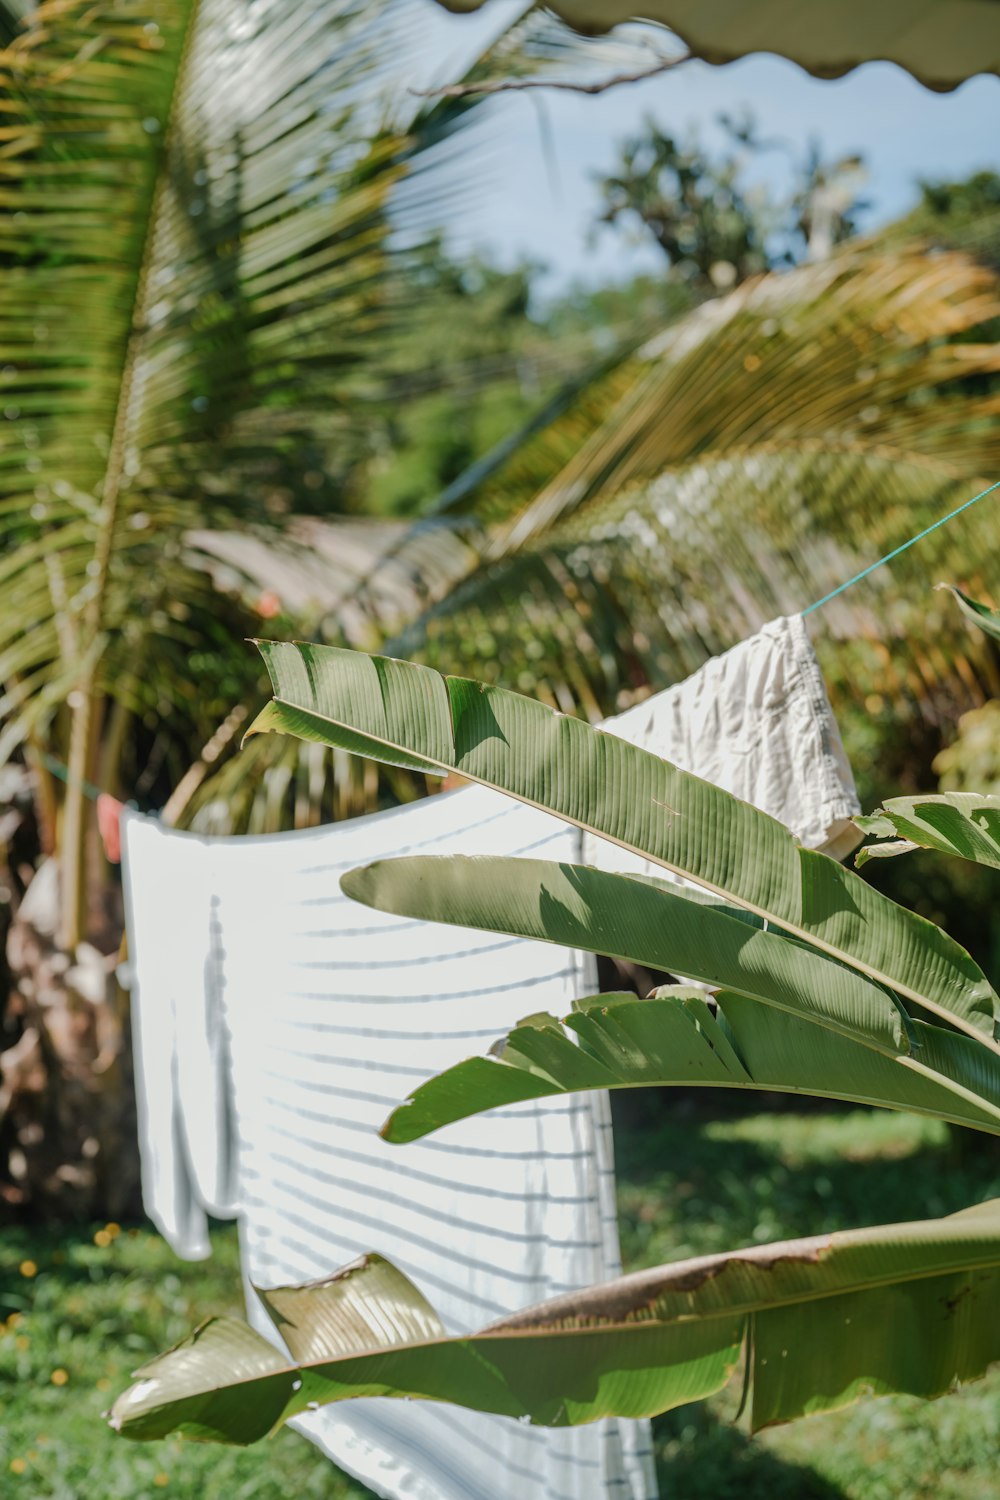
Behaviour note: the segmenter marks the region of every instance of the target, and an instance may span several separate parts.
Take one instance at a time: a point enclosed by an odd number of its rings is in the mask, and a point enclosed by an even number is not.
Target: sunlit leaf
[[[860,1395],[898,1391],[933,1397],[979,1375],[1000,1353],[1000,1204],[993,1202],[948,1218],[829,1234],[657,1267],[528,1309],[468,1336],[442,1337],[433,1312],[413,1284],[378,1257],[365,1257],[325,1281],[265,1294],[273,1316],[291,1312],[290,1337],[309,1357],[286,1363],[270,1343],[231,1320],[214,1319],[138,1373],[138,1381],[115,1401],[110,1422],[124,1436],[151,1440],[175,1432],[227,1443],[252,1443],[279,1422],[319,1404],[361,1396],[433,1399],[551,1426],[577,1425],[606,1416],[643,1417],[705,1396],[727,1384],[751,1329],[752,1421],[755,1427],[843,1405]]]
[[[894,903],[826,856],[803,849],[780,823],[715,787],[626,742],[519,695],[393,660],[311,645],[260,642],[275,694],[250,731],[279,730],[397,765],[443,774],[451,770],[548,810],[694,881],[922,1005],[993,1049],[994,991],[967,953],[935,925]],[[396,881],[391,863],[379,868],[384,892],[392,882],[392,902],[412,899],[406,880]],[[438,919],[451,920],[447,899],[440,901]],[[678,962],[674,972],[692,973]]]
[[[966,792],[950,792],[889,799],[874,815],[855,819],[864,833],[891,842],[870,844],[860,851],[855,862],[860,864],[869,858],[894,856],[920,848],[933,849],[1000,870],[1000,797]]]
[[[465,1060],[419,1087],[389,1118],[380,1133],[392,1143],[410,1142],[450,1123],[508,1103],[586,1090],[659,1086],[682,1087],[702,1086],[799,1093],[914,1111],[1000,1134],[1000,1083],[986,1067],[978,1072],[982,1095],[977,1103],[950,1088],[933,1074],[934,1064],[947,1069],[957,1056],[947,1032],[911,1021],[922,1071],[913,1070],[902,1050],[894,1059],[831,1030],[730,991],[719,992],[710,1007],[702,993],[677,986],[662,989],[643,1001],[630,994],[600,996],[581,1001],[561,1024],[552,1017],[534,1017],[513,1030],[485,1056]]]

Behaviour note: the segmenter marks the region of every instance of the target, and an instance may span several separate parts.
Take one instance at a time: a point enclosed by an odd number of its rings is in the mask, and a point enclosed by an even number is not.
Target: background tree
[[[963,249],[994,266],[1000,265],[1000,174],[985,170],[958,181],[933,180],[921,181],[919,202],[909,213],[879,234],[880,243],[895,245],[907,239],[920,239],[935,247]]]
[[[635,226],[650,233],[668,259],[672,274],[703,293],[728,289],[762,270],[802,259],[821,259],[857,231],[857,214],[868,205],[858,198],[865,178],[863,159],[857,155],[827,162],[817,141],[811,143],[804,161],[798,161],[789,143],[761,138],[751,115],[717,117],[729,144],[719,155],[708,152],[693,135],[683,144],[648,115],[640,132],[621,143],[614,172],[596,179],[603,205],[597,224]],[[784,200],[770,187],[752,181],[751,170],[764,154],[779,151],[790,156],[794,180],[790,194]]]
[[[649,116],[641,133],[622,142],[617,168],[597,181],[603,205],[598,224],[614,226],[635,221],[651,235],[668,259],[672,272],[703,292],[731,287],[768,266],[766,244],[771,228],[768,203],[763,195],[742,185],[742,163],[733,153],[713,160],[694,139],[683,145]]]

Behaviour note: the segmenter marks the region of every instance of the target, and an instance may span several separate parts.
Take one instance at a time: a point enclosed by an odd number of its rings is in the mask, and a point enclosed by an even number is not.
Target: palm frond
[[[477,570],[388,648],[450,670],[476,651],[478,674],[496,681],[516,661],[516,687],[592,717],[608,712],[636,692],[668,685],[777,614],[797,612],[972,494],[1000,471],[993,374],[1000,368],[1000,349],[979,334],[1000,307],[1000,287],[992,273],[959,255],[875,255],[862,248],[819,266],[764,277],[688,315],[624,367],[624,388],[603,419],[530,503],[494,527]],[[926,698],[928,683],[955,683],[955,655],[964,659],[967,688],[990,686],[989,657],[941,612],[942,649],[934,660],[919,655],[908,630],[907,592],[927,625],[927,571],[972,582],[998,540],[998,518],[988,502],[828,608],[823,620],[837,649],[875,648],[853,688]]]
[[[70,763],[68,839],[78,845],[84,816],[80,787],[97,754],[103,699],[111,696],[166,737],[165,762],[180,776],[179,747],[210,736],[206,714],[221,676],[240,696],[254,689],[258,670],[243,642],[255,618],[235,597],[220,608],[234,628],[200,652],[205,677],[180,672],[175,653],[198,648],[191,621],[212,618],[211,549],[201,539],[222,533],[276,538],[294,513],[328,513],[350,507],[355,470],[367,459],[397,307],[390,272],[398,246],[438,224],[458,127],[475,114],[472,101],[420,100],[398,89],[399,62],[416,43],[419,16],[407,0],[323,0],[306,13],[278,0],[98,0],[46,0],[23,33],[0,53],[0,96],[7,122],[0,174],[5,295],[0,304],[0,506],[6,541],[0,560],[0,679],[4,684],[0,749],[10,755],[29,733],[55,736]],[[420,191],[400,192],[415,177]]]

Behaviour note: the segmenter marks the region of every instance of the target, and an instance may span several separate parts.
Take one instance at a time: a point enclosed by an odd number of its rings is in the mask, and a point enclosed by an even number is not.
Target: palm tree
[[[386,398],[386,356],[402,310],[391,294],[397,249],[437,226],[444,210],[433,166],[449,164],[448,137],[475,105],[399,96],[398,66],[419,45],[420,11],[408,0],[319,0],[305,11],[284,0],[45,0],[0,54],[5,136],[0,172],[4,192],[0,485],[0,763],[20,756],[32,771],[41,847],[54,857],[43,881],[34,880],[10,935],[10,958],[19,982],[0,1086],[14,1171],[8,1194],[117,1211],[131,1189],[123,1010],[112,973],[121,929],[114,882],[102,857],[91,802],[95,789],[162,802],[203,744],[202,770],[239,729],[234,704],[253,702],[259,675],[244,641],[260,623],[253,609],[216,585],[208,539],[224,530],[277,543],[293,515],[326,515],[349,508]],[[547,65],[546,21],[512,27],[468,74],[486,78],[495,57],[529,71]],[[11,33],[21,7],[4,11]]]
[[[690,313],[604,372],[547,425],[479,472],[458,507],[416,525],[391,553],[393,565],[420,568],[420,551],[448,520],[453,543],[465,542],[466,576],[438,586],[438,596],[387,643],[388,648],[454,671],[475,660],[478,673],[595,720],[639,694],[670,684],[777,613],[799,611],[989,482],[1000,469],[993,375],[1000,360],[991,323],[1000,310],[1000,283],[993,272],[956,253],[930,255],[912,242],[906,249],[854,246],[825,263],[764,276]],[[997,541],[995,510],[987,506],[934,536],[824,612],[826,651],[832,683],[862,698],[881,691],[926,713],[950,714],[954,701],[973,701],[995,687],[990,657],[947,609],[927,599],[927,579],[953,575],[974,583]],[[373,635],[386,639],[376,573],[348,596],[353,607],[371,601]],[[943,649],[924,655],[908,628],[931,612]],[[327,634],[336,640],[344,595]]]

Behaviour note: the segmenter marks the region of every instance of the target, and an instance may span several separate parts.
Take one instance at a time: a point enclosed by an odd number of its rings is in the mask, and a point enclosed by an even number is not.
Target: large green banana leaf
[[[915,1023],[898,1000],[881,987],[803,943],[735,917],[726,910],[648,881],[576,866],[534,860],[454,857],[395,858],[347,873],[340,883],[347,894],[363,903],[406,916],[556,942],[638,962],[653,969],[670,969],[713,986],[723,986],[793,1017],[819,1024],[811,1039],[810,1077],[823,1076],[825,1032],[882,1056],[883,1104],[917,1108],[930,1083],[939,1103],[945,1093],[955,1096],[955,1118],[1000,1119],[1000,1076],[993,1053],[968,1036],[938,1026]],[[915,1076],[912,1093],[897,1063]]]
[[[977,73],[1000,70],[1000,9],[995,0],[942,0],[917,8],[903,0],[844,0],[818,7],[777,6],[762,0],[721,0],[708,6],[695,0],[553,0],[552,7],[572,26],[585,33],[605,31],[637,17],[663,24],[684,38],[693,55],[720,64],[756,52],[776,52],[821,77],[838,76],[867,61],[894,61],[932,88],[950,89]],[[485,0],[441,0],[452,11],[478,10]]]
[[[262,1437],[278,1424],[317,1405],[358,1396],[421,1397],[552,1426],[574,1425],[613,1415],[638,1418],[709,1395],[729,1381],[748,1338],[754,1428],[846,1404],[863,1394],[904,1391],[930,1398],[982,1373],[1000,1351],[1000,1201],[950,1217],[794,1240],[658,1267],[525,1310],[468,1336],[447,1337],[433,1309],[407,1278],[378,1256],[363,1257],[324,1281],[260,1293],[291,1354],[290,1361],[242,1322],[212,1318],[174,1348],[136,1372],[138,1382],[117,1398],[109,1420],[124,1436],[154,1440],[176,1431],[202,1439],[245,1445]]]
[[[275,694],[248,732],[278,730],[413,769],[440,774],[453,771],[565,818],[694,881],[911,999],[995,1051],[994,1020],[1000,1000],[968,953],[932,923],[902,908],[827,857],[801,848],[782,824],[715,787],[628,743],[522,696],[405,662],[303,643],[259,642]],[[668,961],[674,972],[693,972]]]
[[[522,1022],[486,1055],[467,1059],[420,1086],[387,1120],[380,1134],[397,1145],[421,1138],[443,1126],[503,1105],[571,1092],[653,1086],[705,1086],[802,1093],[918,1112],[1000,1134],[1000,1081],[993,1079],[992,1108],[963,1100],[924,1071],[919,1074],[858,1043],[730,991],[716,994],[714,1013],[700,990],[668,985],[643,1001],[631,993],[602,995],[579,1001],[561,1025],[552,1015],[535,1015]],[[934,1049],[941,1030],[913,1022],[917,1044]]]

